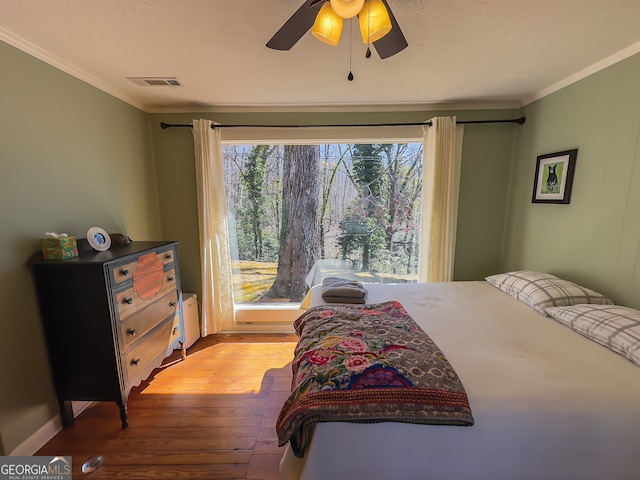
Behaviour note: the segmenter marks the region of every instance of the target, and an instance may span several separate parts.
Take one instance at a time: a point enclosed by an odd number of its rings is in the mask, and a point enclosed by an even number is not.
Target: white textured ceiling
[[[221,108],[332,107],[383,105],[521,105],[613,62],[640,51],[640,0],[387,0],[410,46],[402,52],[383,61],[375,54],[368,60],[354,22],[351,60],[354,82],[347,81],[350,64],[349,26],[347,22],[339,47],[329,47],[307,34],[289,51],[273,51],[264,45],[305,0],[0,0],[0,38],[146,111],[189,111]],[[178,77],[183,87],[138,87],[124,78],[131,76]]]

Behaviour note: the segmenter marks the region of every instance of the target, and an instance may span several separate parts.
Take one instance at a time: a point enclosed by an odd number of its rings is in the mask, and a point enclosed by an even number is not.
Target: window
[[[226,142],[223,146],[225,181],[230,228],[234,284],[234,303],[238,306],[252,304],[273,305],[296,304],[301,301],[309,288],[328,276],[340,276],[370,283],[417,282],[423,153],[423,143],[307,143],[302,145]]]

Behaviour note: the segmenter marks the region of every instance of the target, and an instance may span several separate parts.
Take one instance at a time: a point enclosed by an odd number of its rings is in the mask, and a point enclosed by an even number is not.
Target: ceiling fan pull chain
[[[350,19],[349,24],[349,31],[350,29],[349,36],[349,70],[350,70],[347,78],[349,82],[354,80],[354,76],[352,72],[352,22],[353,24],[352,19]]]
[[[368,41],[367,48],[365,55],[365,58],[369,59],[371,56],[371,52],[370,45],[371,45],[369,33],[370,33],[370,3],[366,2],[368,3],[366,5],[368,9],[367,14],[367,37]]]

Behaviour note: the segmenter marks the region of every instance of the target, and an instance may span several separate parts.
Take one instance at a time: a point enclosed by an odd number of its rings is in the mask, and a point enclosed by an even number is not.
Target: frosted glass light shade
[[[337,46],[340,38],[343,26],[343,18],[336,14],[332,8],[330,2],[325,2],[318,13],[312,28],[312,35],[321,41],[332,46]]]
[[[336,14],[343,18],[352,18],[356,16],[362,10],[365,0],[330,0],[331,5],[333,9]]]
[[[372,43],[380,39],[392,30],[392,26],[389,14],[382,0],[366,0],[359,17],[360,31],[365,44]]]

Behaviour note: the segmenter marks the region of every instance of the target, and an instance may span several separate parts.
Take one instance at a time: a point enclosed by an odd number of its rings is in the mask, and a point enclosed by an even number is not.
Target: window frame
[[[245,127],[223,128],[221,134],[222,145],[250,145],[254,144],[281,145],[347,144],[366,143],[380,144],[385,143],[423,143],[424,139],[426,126],[420,125],[401,126],[361,126],[319,127],[315,126],[301,127]],[[300,303],[248,304],[238,304],[234,303],[236,325],[263,325],[291,324],[300,313]]]

